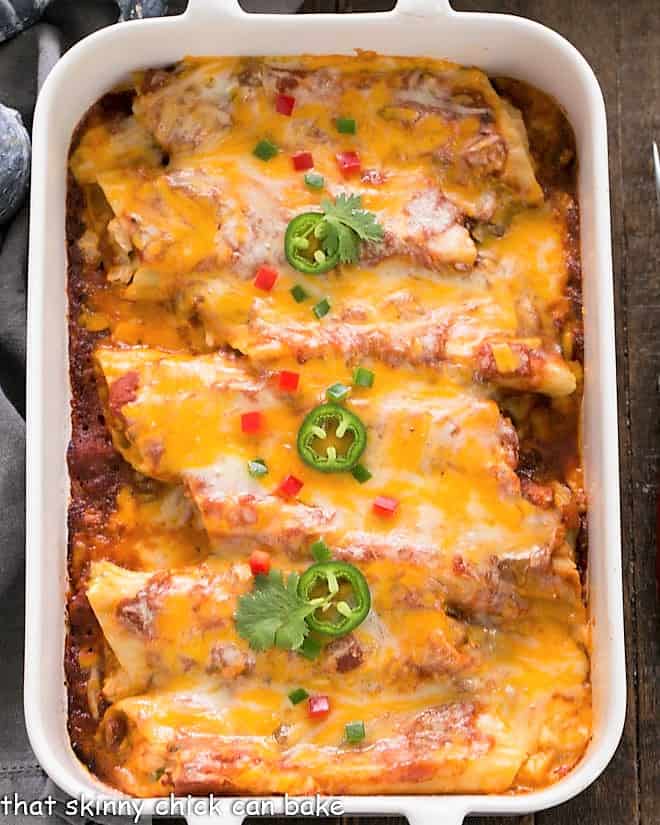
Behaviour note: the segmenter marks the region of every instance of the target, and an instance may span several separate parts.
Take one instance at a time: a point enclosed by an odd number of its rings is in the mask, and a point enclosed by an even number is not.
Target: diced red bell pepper
[[[357,174],[361,171],[361,163],[359,155],[356,151],[351,150],[349,151],[342,151],[335,156],[340,170],[345,177],[348,177]]]
[[[282,391],[293,392],[297,390],[299,383],[299,373],[285,370],[281,370],[279,374],[278,386]]]
[[[293,168],[297,171],[304,171],[313,167],[314,163],[313,157],[311,153],[306,151],[296,153],[292,157]]]
[[[287,116],[291,116],[296,101],[294,97],[286,94],[279,94],[276,96],[275,105],[276,111],[281,114]]]
[[[389,517],[395,513],[398,507],[399,503],[397,499],[385,496],[378,496],[373,503],[373,511],[379,515]]]
[[[262,413],[258,411],[252,411],[241,415],[241,429],[243,433],[250,434],[254,434],[260,431],[263,424]]]
[[[317,719],[325,718],[330,713],[330,701],[328,695],[315,695],[308,698],[308,714],[310,718]]]
[[[297,495],[302,488],[304,483],[293,475],[289,475],[283,480],[279,486],[278,491],[280,494],[286,497],[292,497]]]
[[[260,574],[268,574],[271,567],[271,557],[269,553],[259,550],[254,550],[249,558],[249,563],[252,574],[256,576]]]
[[[265,291],[270,291],[274,285],[278,277],[278,271],[269,266],[263,265],[257,270],[254,281],[255,287]]]

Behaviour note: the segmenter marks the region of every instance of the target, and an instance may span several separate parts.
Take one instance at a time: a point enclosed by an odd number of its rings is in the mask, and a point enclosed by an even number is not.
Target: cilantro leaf
[[[339,247],[340,243],[339,234],[337,228],[337,224],[329,222],[326,218],[319,223],[319,229],[318,236],[321,242],[322,249],[329,258],[334,257]]]
[[[375,214],[361,208],[361,195],[348,195],[343,193],[338,196],[333,204],[327,197],[321,201],[321,207],[326,216],[326,220],[330,223],[337,223],[352,230],[362,241],[378,241],[383,239],[383,228],[377,223]]]
[[[293,650],[299,649],[310,631],[305,620],[318,606],[317,602],[304,601],[297,594],[299,575],[291,572],[285,582],[281,572],[272,570],[267,575],[260,574],[256,577],[254,591],[240,596],[235,616],[235,621],[238,634],[247,641],[254,650],[260,651],[275,647]]]
[[[337,234],[340,260],[341,263],[355,263],[359,260],[360,248],[360,241],[358,235],[350,228],[332,217],[327,217],[328,224],[333,227]]]

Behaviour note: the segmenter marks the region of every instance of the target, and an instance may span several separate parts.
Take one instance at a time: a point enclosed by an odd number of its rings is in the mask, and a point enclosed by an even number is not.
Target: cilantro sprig
[[[307,274],[323,274],[339,264],[355,263],[360,259],[361,243],[382,241],[384,234],[383,228],[377,222],[375,214],[362,208],[360,195],[340,194],[334,202],[326,198],[321,201],[321,211],[305,212],[294,217],[288,224],[284,239],[284,247],[287,260],[292,267]]]
[[[309,628],[305,620],[324,600],[320,599],[305,601],[298,594],[299,575],[291,572],[285,581],[281,571],[272,570],[266,575],[262,574],[256,575],[254,590],[240,597],[235,617],[235,621],[238,634],[248,641],[253,650],[262,651],[274,647],[285,649],[296,650],[301,647],[309,633]]]
[[[339,194],[334,203],[325,197],[320,203],[324,218],[316,232],[317,236],[322,242],[323,249],[327,256],[331,257],[338,251],[340,263],[356,263],[360,258],[360,242],[365,241],[380,241],[383,237],[383,227],[377,223],[375,214],[362,208],[360,195]]]
[[[331,550],[322,539],[317,539],[309,548],[315,562],[300,575],[293,571],[287,576],[275,569],[255,576],[253,589],[239,597],[234,618],[237,633],[256,651],[264,651],[273,648],[296,651],[311,660],[320,655],[322,638],[343,636],[365,620],[371,605],[368,583],[358,568],[346,562],[333,560]],[[351,588],[354,597],[350,601],[340,589],[339,579]],[[336,616],[327,612],[333,607],[336,611]]]

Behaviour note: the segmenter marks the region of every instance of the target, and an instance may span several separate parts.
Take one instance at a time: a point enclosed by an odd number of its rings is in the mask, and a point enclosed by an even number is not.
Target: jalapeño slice
[[[330,248],[328,243],[324,241],[327,230],[325,215],[320,212],[305,212],[292,219],[288,225],[285,235],[284,244],[286,257],[291,266],[299,271],[309,274],[321,274],[335,267],[339,262],[339,246],[337,242],[335,249]]]
[[[344,636],[363,622],[370,610],[371,600],[368,583],[359,569],[351,564],[339,561],[330,561],[313,564],[301,575],[298,585],[298,595],[304,600],[323,598],[323,602],[306,620],[311,630],[333,637]]]
[[[315,408],[305,417],[298,433],[297,446],[301,459],[310,466],[322,472],[348,472],[356,465],[366,446],[367,440],[367,433],[364,425],[357,415],[344,407],[333,403],[326,403]]]

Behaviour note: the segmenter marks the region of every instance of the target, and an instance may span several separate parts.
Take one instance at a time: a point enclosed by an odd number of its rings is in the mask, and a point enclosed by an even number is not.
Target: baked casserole
[[[71,415],[67,672],[70,735],[76,753],[102,780],[137,797],[182,793],[280,794],[483,793],[522,792],[552,784],[577,764],[591,736],[588,615],[583,582],[586,536],[579,426],[582,385],[582,320],[575,148],[571,129],[555,102],[530,86],[438,60],[358,54],[350,57],[188,58],[172,67],[141,72],[100,100],[81,122],[71,146],[68,205]]]

